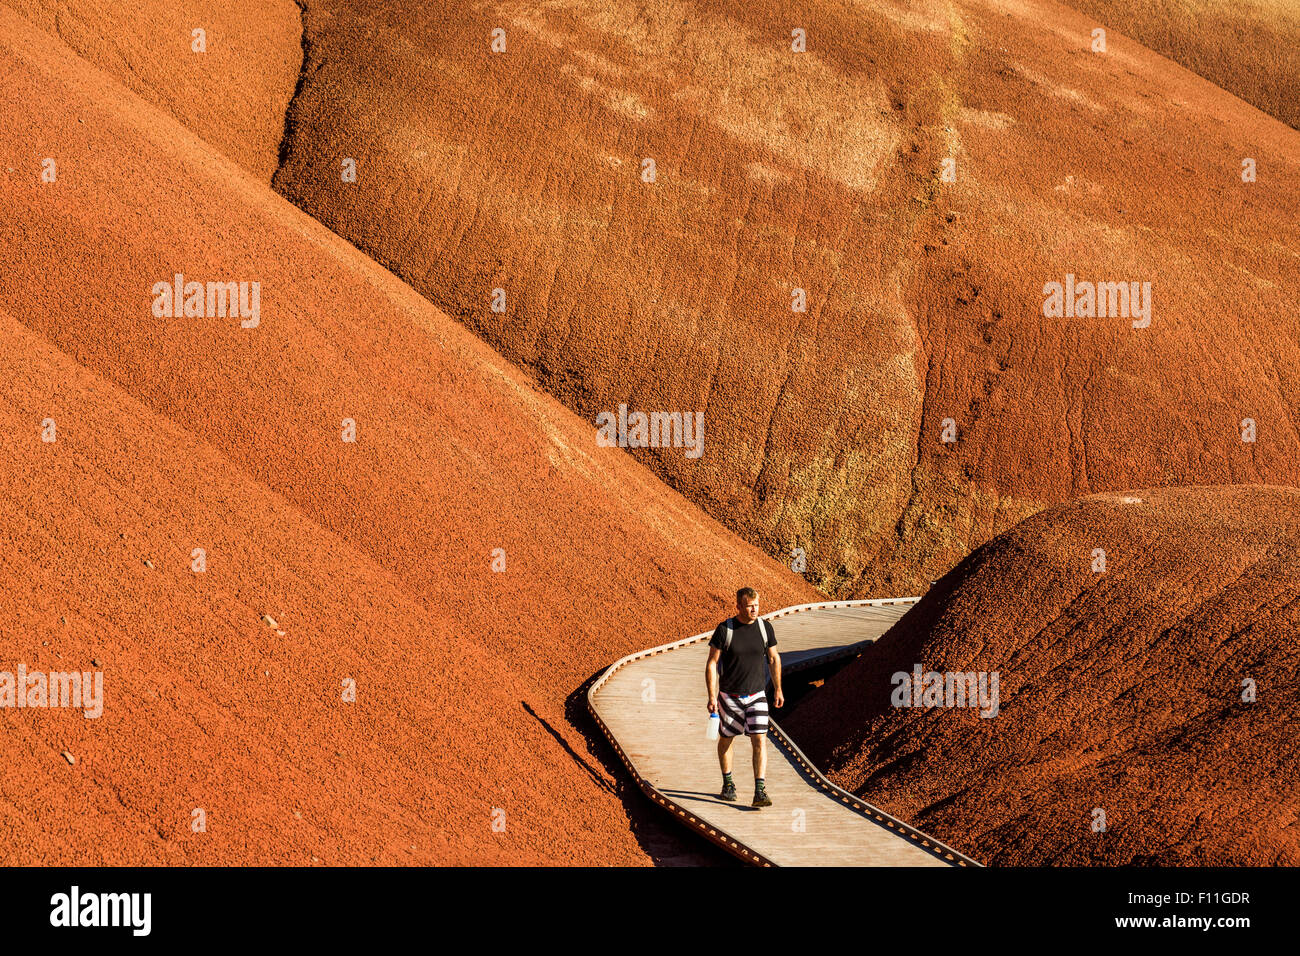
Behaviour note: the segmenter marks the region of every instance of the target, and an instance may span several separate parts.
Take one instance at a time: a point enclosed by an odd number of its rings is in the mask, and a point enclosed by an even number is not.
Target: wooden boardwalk
[[[751,745],[743,736],[732,747],[739,802],[732,805],[717,799],[721,783],[715,744],[705,738],[707,715],[704,676],[709,633],[636,653],[613,664],[587,692],[590,711],[644,792],[682,822],[741,858],[760,865],[888,866],[971,865],[980,864],[835,786],[813,767],[773,719],[768,737],[767,789],[775,805],[760,810],[748,806],[752,791]],[[918,598],[902,598],[879,601],[830,602],[784,609],[763,617],[774,621],[784,674],[858,652],[886,631]]]

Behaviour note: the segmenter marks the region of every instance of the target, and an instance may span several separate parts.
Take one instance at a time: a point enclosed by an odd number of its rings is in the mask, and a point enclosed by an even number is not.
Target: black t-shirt
[[[730,695],[748,696],[765,689],[767,680],[766,648],[776,646],[776,638],[770,622],[764,621],[761,633],[759,618],[747,625],[742,625],[733,617],[730,621],[733,630],[730,645],[723,651],[726,621],[718,625],[708,645],[722,651],[719,661],[720,681],[720,690]]]

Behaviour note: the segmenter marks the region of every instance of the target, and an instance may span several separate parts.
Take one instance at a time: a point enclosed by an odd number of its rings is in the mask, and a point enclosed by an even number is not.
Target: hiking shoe
[[[759,788],[755,790],[752,806],[758,808],[772,806],[772,802],[765,789],[766,788]]]
[[[731,783],[725,783],[719,798],[723,801],[730,802],[737,802],[737,792],[734,782]]]

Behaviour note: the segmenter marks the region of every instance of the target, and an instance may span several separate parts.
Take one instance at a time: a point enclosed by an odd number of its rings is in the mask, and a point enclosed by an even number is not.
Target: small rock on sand
[[[272,628],[278,628],[278,625],[274,618],[268,614],[264,614],[261,619],[263,623]]]
[[[70,765],[76,765],[76,759],[69,751],[65,750],[61,754],[63,758],[65,758]]]

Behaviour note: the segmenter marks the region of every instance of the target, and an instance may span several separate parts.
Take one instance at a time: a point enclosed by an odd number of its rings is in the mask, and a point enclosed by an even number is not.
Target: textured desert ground
[[[661,0],[416,3],[2,0],[0,21],[0,363],[3,367],[0,666],[103,668],[109,699],[99,720],[57,710],[4,713],[0,824],[14,833],[4,863],[717,863],[717,857],[648,809],[584,714],[581,687],[620,655],[702,631],[727,615],[739,584],[760,588],[765,610],[819,599],[929,594],[894,633],[803,701],[791,732],[843,784],[986,862],[1296,862],[1293,818],[1255,812],[1295,770],[1290,704],[1238,713],[1222,694],[1239,672],[1271,687],[1295,678],[1296,502],[1300,460],[1300,132],[1293,128],[1296,18],[1279,2],[1234,7],[1230,31],[1122,0],[882,0],[878,3]],[[1008,719],[974,723],[873,709],[884,662],[904,656],[1027,668]],[[150,288],[175,276],[262,283],[261,323],[152,315]],[[620,405],[704,413],[705,450],[601,448],[592,422]],[[1044,282],[1151,282],[1151,319],[1044,316]],[[1120,795],[1121,814],[1147,821],[1086,854],[1056,828],[1087,794]],[[1214,663],[1224,681],[1180,697],[1158,674]],[[1099,592],[1079,554],[1114,539],[1120,569]],[[1070,709],[1100,694],[1115,705],[1086,725]],[[1105,53],[1089,48],[1098,21],[1109,27]]]
[[[1068,0],[1069,5],[1182,65],[1292,127],[1300,129],[1300,5],[1290,0],[1120,0]]]
[[[871,650],[829,680],[797,710],[786,727],[810,757],[848,788],[990,865],[1299,865],[1300,747],[1294,734],[1300,707],[1300,489],[1223,486],[1144,490],[1090,496],[1043,511],[968,556]],[[918,661],[926,671],[998,673],[1000,706],[990,718],[974,708],[891,707],[896,674],[911,672]],[[1105,551],[1105,571],[1096,570],[1096,548]]]
[[[795,546],[806,551],[810,582],[839,597],[915,592],[979,544],[1045,505],[1095,491],[1160,484],[1297,481],[1300,442],[1284,417],[1297,398],[1297,325],[1287,314],[1300,293],[1300,142],[1295,131],[1120,34],[1101,56],[1090,51],[1092,19],[1055,3],[982,1],[812,5],[808,53],[790,54],[784,5],[574,0],[549,4],[456,2],[430,9],[306,2],[300,38],[282,34],[237,69],[214,61],[196,78],[181,47],[161,50],[152,30],[129,49],[159,102],[197,131],[217,128],[231,106],[203,89],[260,84],[259,101],[283,99],[282,60],[300,39],[303,69],[286,115],[274,188],[444,309],[584,419],[618,406],[708,410],[710,454],[692,462],[675,449],[637,449],[632,455],[705,512],[783,562]],[[1041,316],[1042,284],[1074,275],[1153,282],[1153,326],[1139,335],[1123,320],[1064,323]],[[225,128],[218,143],[255,173],[267,168],[266,135]],[[1273,441],[1245,450],[1236,436],[1243,406],[1272,423]],[[222,5],[216,23],[249,46],[254,13]],[[493,56],[485,39],[496,25],[507,32],[507,54]],[[961,432],[955,446],[938,441],[945,418]],[[1240,182],[1242,159],[1257,161],[1258,182]],[[341,159],[356,160],[357,182],[341,182]],[[82,40],[86,54],[111,69],[113,59]],[[507,293],[507,312],[491,311],[494,289]],[[656,182],[642,182],[643,160],[655,160]],[[808,311],[792,312],[793,290],[802,289]],[[953,159],[956,182],[942,182],[943,160]]]
[[[161,113],[148,109],[8,11],[0,10],[6,137],[63,158],[57,193],[13,171],[0,200],[6,270],[0,283],[5,391],[4,543],[5,663],[49,670],[103,663],[106,703],[97,721],[69,711],[7,711],[2,786],[7,863],[264,862],[628,863],[648,860],[608,773],[567,717],[568,695],[610,660],[723,613],[732,574],[759,580],[775,605],[815,598],[812,588],[721,528],[615,449],[596,448],[591,429],[428,302]],[[259,275],[266,289],[261,326],[152,319],[148,287],[177,268],[195,277]],[[355,445],[338,440],[345,417],[358,423]],[[191,833],[192,809],[206,810],[208,833]],[[342,681],[356,681],[356,705],[341,704]],[[505,835],[491,830],[493,808],[506,809]],[[206,550],[208,571],[192,572],[193,548]],[[39,441],[44,419],[54,419],[57,441]],[[506,572],[492,572],[493,548],[504,549]]]

